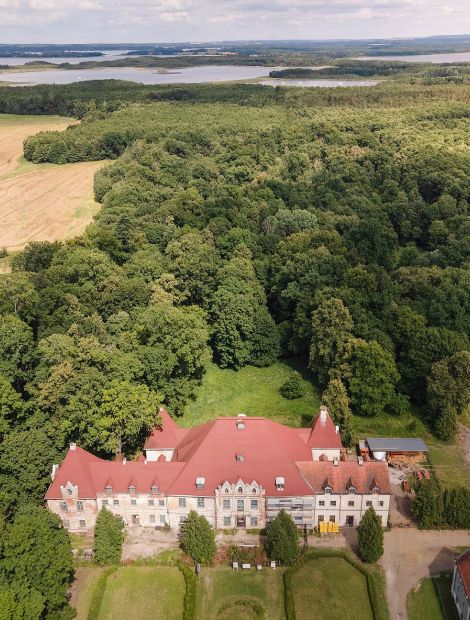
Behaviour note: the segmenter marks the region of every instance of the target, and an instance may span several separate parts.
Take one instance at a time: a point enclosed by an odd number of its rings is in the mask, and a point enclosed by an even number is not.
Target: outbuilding
[[[367,438],[365,441],[370,453],[370,457],[374,460],[385,461],[390,464],[413,463],[421,463],[426,459],[428,451],[428,447],[422,439],[418,438]]]

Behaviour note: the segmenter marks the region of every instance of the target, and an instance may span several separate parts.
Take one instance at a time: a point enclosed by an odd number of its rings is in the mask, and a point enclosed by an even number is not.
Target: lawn
[[[251,570],[247,572],[233,572],[231,568],[221,568],[215,569],[207,568],[202,571],[198,586],[197,619],[202,620],[255,620],[257,616],[250,604],[261,606],[265,611],[265,617],[271,620],[281,620],[285,619],[283,593],[283,572],[281,568],[275,570],[264,568],[260,571]]]
[[[313,617],[323,620],[333,620],[355,618],[362,620],[373,620],[373,613],[368,594],[366,577],[345,560],[339,557],[321,557],[309,561],[297,571],[292,582],[296,616],[297,620],[309,620]]]
[[[259,368],[248,366],[236,371],[229,369],[221,369],[213,364],[209,366],[197,395],[196,400],[188,405],[180,421],[183,426],[190,427],[220,416],[232,416],[242,412],[252,416],[263,416],[294,427],[307,426],[320,407],[320,396],[314,384],[311,373],[294,360],[287,361],[279,361],[267,368]],[[298,370],[303,376],[306,395],[298,400],[287,400],[280,395],[279,389],[293,370]]]
[[[100,609],[99,620],[113,620],[124,617],[129,620],[142,620],[146,618],[182,618],[185,592],[185,584],[183,576],[177,568],[160,566],[129,566],[120,568],[108,578]]]
[[[75,608],[77,612],[76,620],[87,620],[90,606],[95,588],[97,584],[98,580],[104,569],[96,567],[79,567],[75,568],[75,580],[71,589],[71,606]]]
[[[422,580],[417,588],[409,593],[407,604],[409,620],[450,620],[458,620],[458,615],[451,594],[451,589],[452,575],[448,573],[439,576],[435,578],[430,578]],[[444,605],[445,613],[441,610]]]

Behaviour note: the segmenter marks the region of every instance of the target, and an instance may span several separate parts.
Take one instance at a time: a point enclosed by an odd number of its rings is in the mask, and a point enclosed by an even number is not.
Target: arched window
[[[254,486],[252,489],[252,493],[255,494],[257,493],[257,490]]]
[[[226,493],[224,494],[228,494],[229,492],[229,488],[225,488],[224,492]]]
[[[67,495],[71,496],[72,494],[72,489],[68,488],[67,491]]]
[[[238,493],[241,494],[243,493],[243,489],[242,487],[238,487]]]

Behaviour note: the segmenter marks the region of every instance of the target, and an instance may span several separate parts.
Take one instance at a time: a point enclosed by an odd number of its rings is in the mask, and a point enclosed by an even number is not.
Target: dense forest
[[[67,243],[33,243],[12,259],[13,273],[0,277],[0,512],[9,525],[0,568],[0,590],[6,582],[12,602],[27,593],[44,617],[57,617],[71,572],[66,551],[56,554],[64,566],[62,582],[49,595],[46,571],[32,586],[9,556],[28,526],[22,513],[31,502],[39,504],[48,481],[50,463],[60,457],[71,440],[100,455],[135,454],[154,422],[158,404],[165,403],[174,415],[183,415],[185,404],[194,397],[210,359],[221,367],[268,366],[281,356],[303,358],[315,374],[325,402],[346,431],[353,416],[399,416],[417,408],[440,439],[453,439],[458,419],[470,401],[470,137],[468,88],[453,84],[382,86],[375,89],[295,90],[233,85],[159,88],[105,83],[0,90],[1,111],[73,113],[83,121],[63,132],[42,133],[25,141],[25,155],[30,161],[63,163],[97,159],[114,160],[96,175],[94,190],[102,208],[83,236]],[[55,517],[37,511],[37,528],[49,546],[64,544]]]

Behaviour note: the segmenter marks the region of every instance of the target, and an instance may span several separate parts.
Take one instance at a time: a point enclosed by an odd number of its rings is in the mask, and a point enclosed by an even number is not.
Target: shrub
[[[384,548],[383,544],[384,538],[381,519],[376,513],[372,506],[364,514],[358,527],[358,555],[364,562],[373,563],[378,561],[383,554]]]
[[[289,376],[280,388],[280,392],[283,397],[290,400],[298,399],[304,396],[306,392],[300,373],[293,371]]]
[[[213,530],[205,517],[198,515],[195,511],[191,511],[188,517],[181,527],[181,536],[180,541],[182,550],[195,561],[204,564],[211,564],[216,552],[215,535]]]
[[[297,559],[299,555],[298,534],[296,526],[290,516],[282,509],[275,519],[266,526],[266,549],[269,557],[273,560],[280,564],[287,565],[291,564]]]
[[[431,480],[423,480],[418,483],[415,490],[416,492],[412,507],[413,515],[417,522],[420,528],[427,529],[443,524],[444,521],[442,492],[436,480],[432,477]]]
[[[95,527],[94,554],[95,562],[100,565],[113,564],[120,563],[123,540],[123,522],[121,517],[113,515],[111,512],[103,508],[100,512],[97,518]]]

